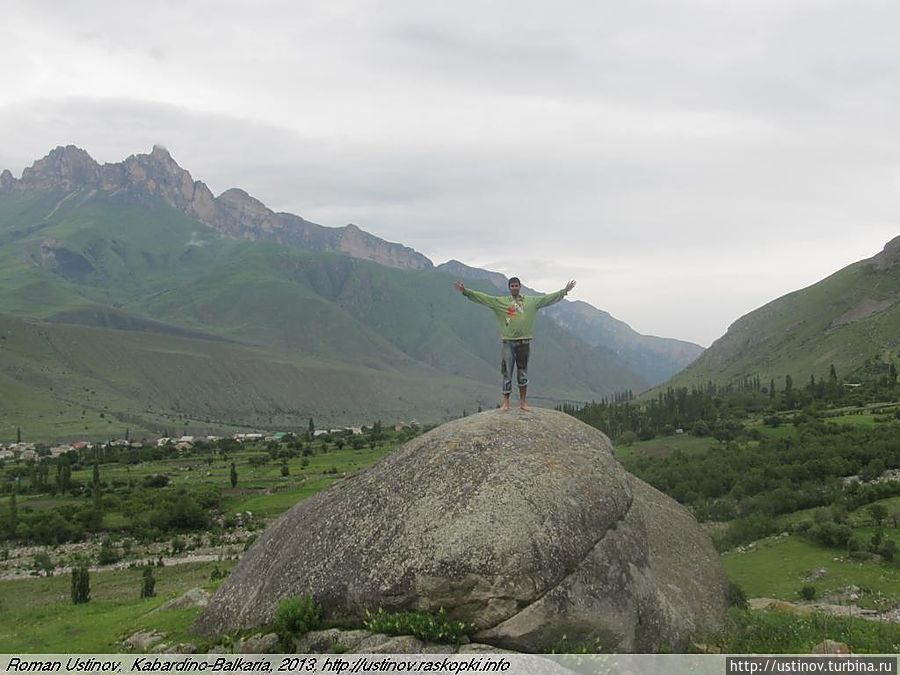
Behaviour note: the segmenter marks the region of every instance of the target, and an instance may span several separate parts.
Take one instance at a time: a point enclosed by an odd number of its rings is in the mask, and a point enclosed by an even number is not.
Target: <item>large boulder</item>
[[[446,424],[411,441],[371,467],[294,506],[271,525],[253,545],[195,623],[195,630],[209,636],[271,622],[279,601],[294,595],[312,595],[322,606],[325,620],[358,625],[367,609],[447,611],[450,617],[474,624],[474,640],[520,651],[546,651],[559,644],[600,646],[604,651],[649,652],[683,649],[694,634],[720,630],[726,610],[726,580],[713,547],[690,514],[674,501],[627,473],[614,458],[610,441],[600,432],[563,413],[535,408],[530,412],[486,412]]]

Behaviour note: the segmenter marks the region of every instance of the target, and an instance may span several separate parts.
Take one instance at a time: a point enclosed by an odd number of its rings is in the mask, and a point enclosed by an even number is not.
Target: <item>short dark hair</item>
[[[517,277],[511,277],[508,282],[508,286],[510,286],[514,283],[519,283],[517,284],[521,285],[521,280]]]

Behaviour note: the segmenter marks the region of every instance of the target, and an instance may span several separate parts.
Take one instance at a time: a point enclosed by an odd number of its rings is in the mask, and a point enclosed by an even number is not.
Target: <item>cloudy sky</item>
[[[352,222],[378,236],[414,247],[438,263],[450,258],[522,277],[527,284],[549,292],[573,277],[580,283],[572,298],[587,300],[644,332],[710,344],[741,314],[879,251],[900,229],[900,6],[892,0],[694,0],[440,2],[404,1],[239,2],[230,0],[144,3],[74,0],[65,2],[0,0],[0,167],[20,172],[56,145],[77,144],[101,162],[115,162],[160,144],[216,193],[240,186],[272,207],[333,227]]]

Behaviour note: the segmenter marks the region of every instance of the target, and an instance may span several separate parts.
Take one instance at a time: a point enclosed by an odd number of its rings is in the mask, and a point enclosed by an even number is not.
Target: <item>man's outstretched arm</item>
[[[504,309],[507,305],[501,297],[493,296],[466,288],[461,281],[455,281],[454,287],[467,298],[477,303],[485,305],[492,308],[497,308]]]
[[[537,299],[537,307],[540,308],[551,305],[561,300],[576,286],[576,280],[570,280],[564,288],[554,293],[548,294],[541,296]]]

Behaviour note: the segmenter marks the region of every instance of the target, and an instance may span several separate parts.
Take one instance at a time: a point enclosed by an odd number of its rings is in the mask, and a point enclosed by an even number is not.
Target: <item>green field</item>
[[[845,552],[813,544],[797,536],[791,535],[786,537],[771,537],[757,542],[753,547],[742,552],[727,552],[722,557],[722,563],[730,578],[740,586],[749,597],[767,597],[790,601],[798,601],[800,588],[810,584],[816,588],[818,596],[854,585],[867,590],[861,601],[861,606],[876,609],[884,609],[900,604],[900,564],[847,559]],[[814,571],[825,568],[826,576],[814,581],[803,580]],[[900,533],[894,532],[891,536],[900,541]]]
[[[200,610],[194,609],[153,612],[161,605],[195,587],[213,590],[221,581],[210,581],[210,576],[216,565],[223,571],[231,570],[232,562],[194,563],[153,569],[156,579],[156,598],[139,599],[142,569],[92,572],[91,577],[91,602],[74,606],[70,599],[70,578],[66,576],[0,582],[0,653],[112,653],[124,651],[120,641],[139,630],[153,629],[166,633],[168,643],[193,640],[187,630]]]

